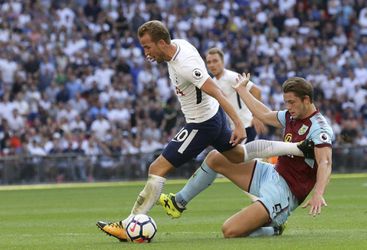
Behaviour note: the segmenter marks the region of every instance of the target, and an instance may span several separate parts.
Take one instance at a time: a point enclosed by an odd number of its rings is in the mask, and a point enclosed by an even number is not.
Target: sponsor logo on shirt
[[[292,134],[291,133],[287,133],[284,137],[284,141],[287,142],[292,142]]]

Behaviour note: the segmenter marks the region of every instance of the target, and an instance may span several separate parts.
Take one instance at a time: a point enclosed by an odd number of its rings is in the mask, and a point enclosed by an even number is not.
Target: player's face
[[[156,61],[159,63],[164,62],[164,54],[161,48],[161,42],[162,40],[156,43],[151,39],[150,35],[146,33],[141,37],[139,37],[139,41],[144,50],[144,53],[148,60],[152,61]]]
[[[306,99],[302,99],[294,94],[293,92],[287,92],[289,93],[284,93],[283,96],[286,107],[286,108],[294,119],[301,119],[306,118],[306,117],[308,114]]]
[[[212,74],[216,77],[220,76],[223,72],[224,68],[223,62],[220,57],[219,54],[208,54],[206,58],[206,61],[208,69]]]

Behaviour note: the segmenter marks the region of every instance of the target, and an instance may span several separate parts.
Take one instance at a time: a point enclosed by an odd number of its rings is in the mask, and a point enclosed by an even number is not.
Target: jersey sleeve
[[[189,59],[185,61],[181,68],[182,72],[182,76],[188,81],[194,84],[196,87],[201,88],[205,81],[210,77],[208,72],[203,61],[200,57],[190,57]]]
[[[324,127],[311,128],[310,134],[310,138],[314,143],[316,147],[320,147],[331,146],[334,135],[332,129],[328,126]]]
[[[282,126],[285,127],[286,125],[286,114],[287,110],[281,110],[283,111],[278,111],[277,116],[278,119]]]

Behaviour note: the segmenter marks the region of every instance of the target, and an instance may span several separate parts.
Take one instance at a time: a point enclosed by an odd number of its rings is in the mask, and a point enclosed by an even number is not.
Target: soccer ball
[[[131,242],[138,243],[148,243],[152,240],[155,235],[157,231],[157,226],[155,222],[150,216],[143,214],[134,215],[128,223],[126,229],[127,234],[131,241]]]

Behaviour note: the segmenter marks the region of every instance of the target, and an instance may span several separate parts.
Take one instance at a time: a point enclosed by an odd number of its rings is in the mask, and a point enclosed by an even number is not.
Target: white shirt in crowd
[[[18,68],[17,63],[13,61],[9,61],[5,59],[0,59],[0,68],[2,76],[2,80],[6,83],[11,84],[14,82],[14,76],[17,69]]]
[[[142,153],[152,153],[159,149],[162,149],[163,147],[163,145],[159,142],[154,140],[150,137],[147,138],[143,140],[142,140],[140,149]]]
[[[7,117],[4,118],[8,120],[7,121],[9,126],[12,131],[20,131],[24,128],[25,124],[25,120],[21,115],[20,117],[19,113],[17,109],[14,109],[11,114]]]
[[[70,130],[73,131],[78,130],[82,131],[86,131],[87,127],[85,122],[82,120],[81,120],[80,116],[77,116],[75,120],[70,121],[69,126]]]
[[[108,131],[111,127],[109,121],[103,118],[99,118],[101,119],[96,119],[96,120],[92,122],[91,126],[91,130],[99,140],[104,141]]]

